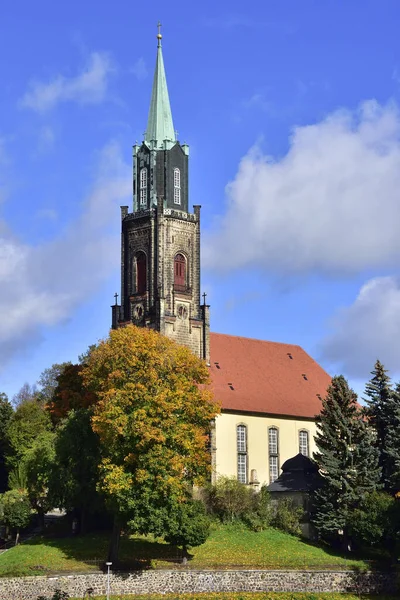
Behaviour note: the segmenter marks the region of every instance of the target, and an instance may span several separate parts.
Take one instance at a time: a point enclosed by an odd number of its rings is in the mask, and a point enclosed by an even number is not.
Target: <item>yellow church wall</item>
[[[236,427],[241,424],[247,426],[247,471],[249,480],[252,468],[257,471],[257,477],[260,484],[269,484],[268,428],[273,427],[278,428],[279,452],[279,475],[284,462],[299,453],[299,430],[306,430],[309,434],[309,454],[311,458],[316,449],[314,438],[316,431],[316,426],[314,420],[299,420],[288,418],[281,418],[264,415],[257,416],[223,413],[216,418],[215,433],[216,450],[215,455],[215,470],[216,476],[237,476],[237,452]]]

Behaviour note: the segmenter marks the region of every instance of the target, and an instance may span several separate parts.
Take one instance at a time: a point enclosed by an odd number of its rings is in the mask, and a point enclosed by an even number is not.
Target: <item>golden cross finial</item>
[[[157,24],[158,32],[157,36],[158,42],[158,46],[162,45],[161,44],[162,35],[161,32],[161,27],[162,25],[160,21],[159,20]]]

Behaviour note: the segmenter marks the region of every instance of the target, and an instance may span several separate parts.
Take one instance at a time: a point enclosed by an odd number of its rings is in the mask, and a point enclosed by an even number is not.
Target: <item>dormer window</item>
[[[177,167],[174,170],[174,204],[180,205],[181,203],[181,186],[180,171]]]
[[[147,170],[146,168],[142,168],[140,172],[140,206],[143,206],[142,207],[147,205]]]

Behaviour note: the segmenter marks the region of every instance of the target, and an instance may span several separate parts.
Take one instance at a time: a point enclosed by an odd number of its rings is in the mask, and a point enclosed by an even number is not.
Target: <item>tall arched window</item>
[[[279,474],[279,446],[278,429],[275,427],[270,427],[268,431],[269,460],[269,466],[270,484],[277,479]]]
[[[140,172],[140,206],[146,206],[147,202],[147,170],[146,168],[142,168]]]
[[[136,257],[136,293],[141,294],[145,294],[147,287],[147,265],[146,256],[144,252],[139,252]]]
[[[308,431],[304,430],[300,430],[302,431],[299,431],[299,452],[305,456],[309,457],[309,436]]]
[[[180,253],[175,256],[174,263],[174,287],[179,290],[186,290],[186,260],[184,256]]]
[[[174,203],[178,205],[182,204],[181,203],[181,186],[180,171],[178,168],[174,168]]]
[[[236,429],[237,447],[237,474],[238,480],[242,483],[247,483],[247,427],[244,425],[238,425]]]

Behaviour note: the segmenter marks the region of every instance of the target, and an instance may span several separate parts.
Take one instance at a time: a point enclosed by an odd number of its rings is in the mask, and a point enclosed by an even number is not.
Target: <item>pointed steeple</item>
[[[176,140],[172,117],[163,59],[161,42],[162,36],[160,32],[161,23],[158,23],[158,36],[157,59],[153,83],[152,94],[147,126],[145,137],[145,141],[152,144],[156,147],[162,147],[165,140],[174,143]]]

